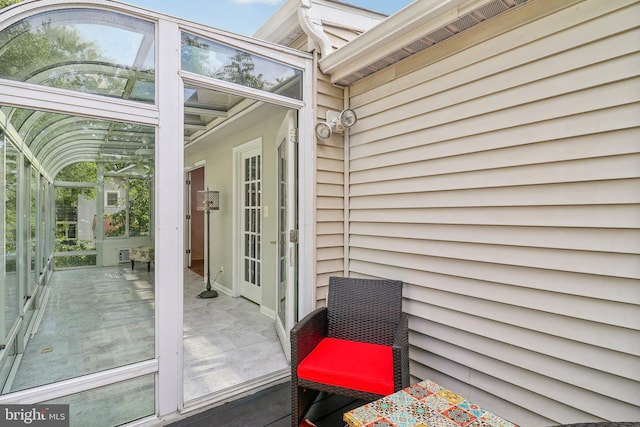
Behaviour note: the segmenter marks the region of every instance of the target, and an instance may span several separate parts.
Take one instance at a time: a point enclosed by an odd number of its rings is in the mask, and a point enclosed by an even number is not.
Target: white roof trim
[[[314,19],[324,23],[330,23],[336,26],[358,31],[364,31],[377,25],[388,16],[382,14],[335,0],[304,0],[311,4]],[[291,42],[304,34],[298,19],[298,10],[301,4],[301,0],[286,0],[284,4],[254,33],[253,37],[287,45]]]
[[[335,83],[375,62],[379,61],[413,42],[426,34],[454,21],[463,15],[481,7],[493,0],[422,0],[414,2],[341,48],[319,61],[320,68],[325,73],[331,75],[331,81]]]

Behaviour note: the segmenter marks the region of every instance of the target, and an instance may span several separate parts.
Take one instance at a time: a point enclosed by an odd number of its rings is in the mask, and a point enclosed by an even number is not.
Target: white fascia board
[[[281,40],[286,39],[288,35],[299,30],[300,28],[298,22],[297,11],[300,1],[298,0],[288,0],[253,34],[255,38],[276,43],[277,43]]]
[[[390,55],[431,32],[457,19],[461,16],[488,3],[493,0],[422,0],[413,2],[397,13],[391,16],[376,26],[333,53],[319,61],[320,69],[325,73],[330,75],[334,83],[355,72]]]

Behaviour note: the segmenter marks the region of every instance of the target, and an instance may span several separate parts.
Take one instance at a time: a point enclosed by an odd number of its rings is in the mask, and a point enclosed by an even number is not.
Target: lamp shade
[[[204,211],[219,210],[220,207],[219,202],[219,191],[202,190],[197,192],[197,210]]]

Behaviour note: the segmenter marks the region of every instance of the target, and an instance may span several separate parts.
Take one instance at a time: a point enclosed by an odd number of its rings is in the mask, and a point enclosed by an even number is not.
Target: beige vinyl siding
[[[360,119],[351,130],[349,172],[349,275],[363,277],[388,277],[405,281],[405,311],[410,314],[411,372],[416,379],[431,378],[471,397],[474,401],[524,427],[576,422],[640,420],[640,28],[640,2],[632,1],[545,2],[535,0],[352,85],[350,103]]]
[[[344,190],[345,186],[344,175],[344,145],[342,135],[335,134],[327,140],[316,139],[317,162],[316,167],[316,297],[320,304],[325,299],[328,280],[331,275],[344,276]],[[344,90],[331,84],[326,76],[318,72],[317,85],[317,121],[324,121],[327,110],[341,111],[344,103]]]

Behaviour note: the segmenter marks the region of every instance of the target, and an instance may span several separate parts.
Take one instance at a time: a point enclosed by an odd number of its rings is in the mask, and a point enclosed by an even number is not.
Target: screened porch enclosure
[[[0,134],[3,228],[0,234],[5,246],[0,265],[0,403],[75,403],[77,425],[88,422],[82,402],[90,396],[97,412],[118,406],[117,416],[103,419],[109,426],[140,420],[148,423],[215,400],[218,392],[227,397],[245,389],[257,379],[242,377],[215,387],[190,384],[199,375],[192,370],[193,342],[183,343],[187,336],[206,342],[211,340],[214,308],[191,300],[194,287],[203,286],[202,278],[188,275],[184,268],[184,149],[190,145],[210,150],[219,129],[243,128],[242,123],[263,120],[282,121],[289,111],[304,113],[303,71],[310,66],[310,56],[288,49],[272,50],[264,43],[171,20],[127,6],[97,1],[90,7],[70,1],[54,1],[43,5],[37,2],[5,8],[0,13]],[[156,248],[149,272],[144,264],[130,262],[131,249],[140,247]],[[272,345],[282,352],[271,318],[256,310],[254,326],[264,321]],[[259,374],[258,387],[264,387],[287,370],[280,366]],[[198,326],[184,312],[201,313]],[[131,395],[131,402],[122,399],[123,393]],[[253,311],[251,306],[236,309]]]

